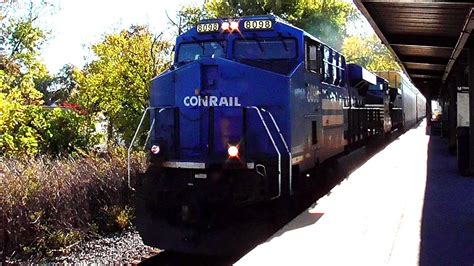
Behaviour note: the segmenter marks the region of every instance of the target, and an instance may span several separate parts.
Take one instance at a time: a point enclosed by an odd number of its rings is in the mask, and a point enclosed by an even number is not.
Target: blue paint
[[[199,33],[195,27],[178,37],[176,43],[175,63],[170,70],[153,79],[150,97],[151,107],[171,106],[175,110],[167,110],[156,116],[157,122],[151,138],[153,143],[161,146],[169,152],[160,154],[171,160],[223,163],[227,160],[226,151],[228,146],[242,144],[242,160],[249,162],[261,159],[276,158],[277,154],[257,112],[246,108],[254,106],[267,110],[273,115],[290,150],[293,158],[298,157],[300,170],[305,170],[343,152],[346,145],[364,137],[367,130],[354,122],[355,116],[349,115],[352,108],[362,108],[368,103],[383,104],[387,95],[386,81],[359,66],[351,64],[347,65],[343,56],[309,34],[273,16],[261,16],[239,19],[239,30],[224,32]],[[271,30],[245,30],[244,25],[255,28],[259,20],[271,21]],[[202,21],[212,26],[200,26],[201,30],[214,30],[228,19]],[[269,127],[272,137],[278,140],[279,136],[269,116],[264,113],[263,118]],[[285,150],[281,141],[276,141],[279,150]],[[363,80],[367,85],[361,88],[356,85]],[[354,129],[361,131],[354,137]],[[281,159],[288,160],[286,152]]]

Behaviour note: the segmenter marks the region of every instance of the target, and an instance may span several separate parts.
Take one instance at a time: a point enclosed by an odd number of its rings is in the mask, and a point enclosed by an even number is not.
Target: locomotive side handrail
[[[294,194],[293,193],[292,182],[292,155],[290,150],[285,139],[284,138],[282,133],[274,117],[271,112],[263,108],[261,108],[262,111],[268,114],[272,121],[282,141],[289,156],[289,185],[290,195]]]
[[[278,190],[278,195],[274,197],[270,198],[273,199],[277,198],[281,196],[281,154],[275,141],[271,134],[266,122],[265,121],[259,108],[255,106],[249,106],[245,108],[247,108],[256,110],[257,114],[258,114],[261,121],[277,153],[278,157],[278,181],[279,185]]]
[[[135,190],[131,185],[131,167],[130,160],[132,148],[138,134],[142,126],[144,120],[148,111],[153,110],[160,108],[161,109],[157,112],[160,113],[166,109],[170,108],[172,107],[147,107],[144,111],[141,118],[140,122],[138,126],[130,143],[130,145],[127,152],[127,183],[129,188],[133,191],[135,191]],[[153,118],[150,128],[147,134],[147,138],[145,142],[145,147],[151,134],[151,129],[152,131],[155,122],[155,118]]]

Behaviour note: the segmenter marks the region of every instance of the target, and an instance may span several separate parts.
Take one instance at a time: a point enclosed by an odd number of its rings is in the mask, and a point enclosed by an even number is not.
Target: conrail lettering
[[[183,100],[184,105],[189,107],[202,106],[208,107],[219,106],[235,107],[242,106],[240,105],[238,97],[227,97],[207,96],[186,96]]]

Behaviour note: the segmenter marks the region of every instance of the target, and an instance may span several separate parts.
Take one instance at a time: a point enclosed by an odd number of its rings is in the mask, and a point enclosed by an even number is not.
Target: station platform
[[[323,197],[281,229],[268,240],[255,248],[239,260],[235,265],[470,265],[474,265],[474,178],[458,176],[456,157],[449,155],[446,140],[439,137],[426,135],[426,123],[421,123],[418,127],[410,130],[391,143],[352,173]]]

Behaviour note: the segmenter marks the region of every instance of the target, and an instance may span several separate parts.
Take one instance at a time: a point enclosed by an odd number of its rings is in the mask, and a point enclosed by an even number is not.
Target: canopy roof
[[[473,47],[473,40],[470,36],[474,23],[474,3],[470,1],[405,0],[353,0],[356,5],[372,26],[379,37],[394,55],[410,78],[423,94],[437,96],[450,73],[455,62],[462,64],[467,64],[467,53],[464,48]]]

